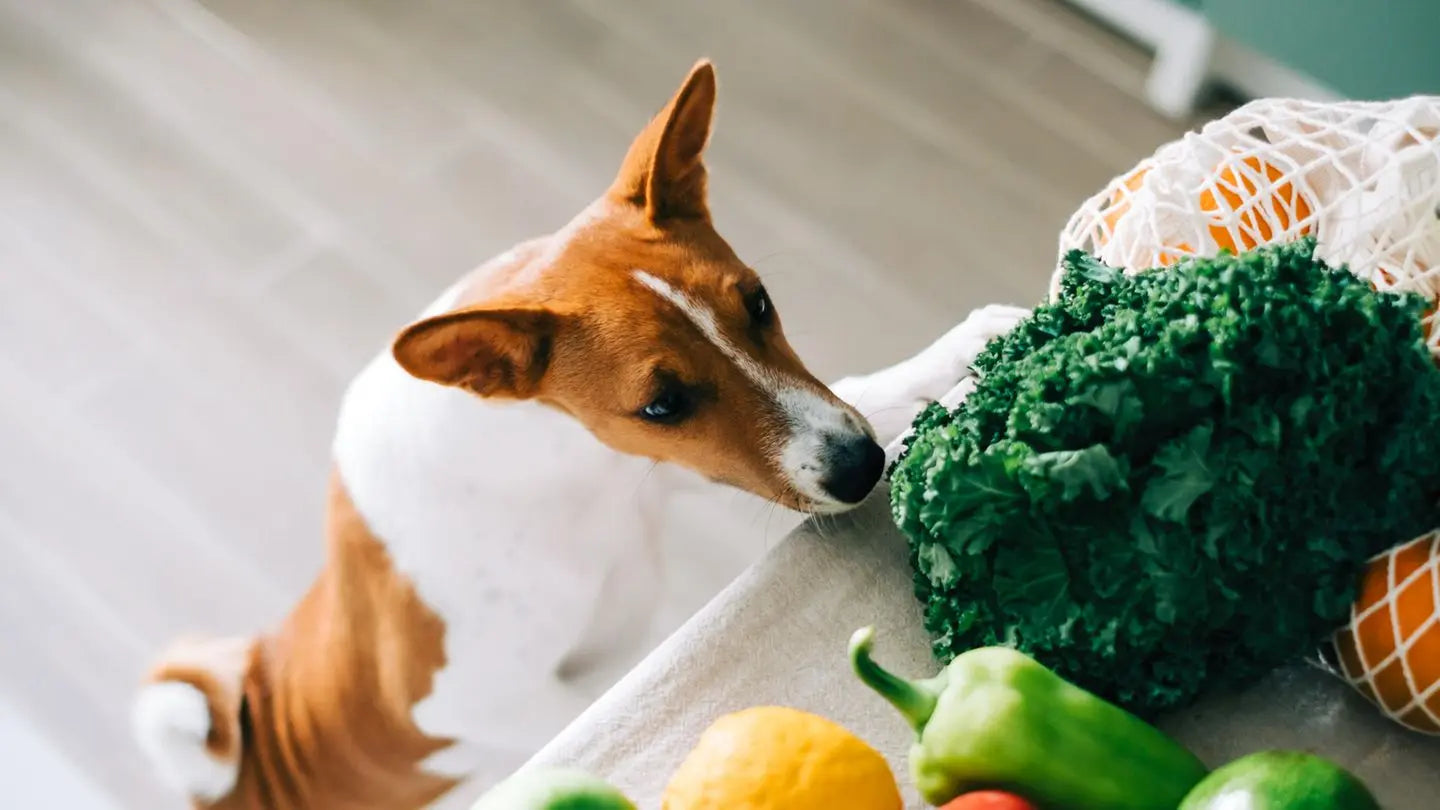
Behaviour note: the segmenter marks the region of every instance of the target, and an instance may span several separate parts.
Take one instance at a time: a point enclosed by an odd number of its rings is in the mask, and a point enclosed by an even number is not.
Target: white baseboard
[[[1166,0],[1068,0],[1073,4],[1104,20],[1117,30],[1149,47],[1154,47],[1176,29],[1192,26],[1198,22],[1204,23],[1203,17],[1194,10]]]
[[[1316,80],[1217,33],[1200,12],[1166,0],[1068,0],[1073,4],[1101,19],[1125,35],[1156,52],[1155,62],[1146,86],[1147,101],[1161,113],[1177,119],[1190,115],[1206,85],[1218,80],[1248,98],[1290,97],[1321,101],[1342,99],[1342,95]]]
[[[1311,77],[1256,52],[1246,46],[1224,37],[1219,37],[1211,60],[1210,71],[1213,78],[1252,98],[1283,97],[1325,102],[1344,100],[1346,96]]]

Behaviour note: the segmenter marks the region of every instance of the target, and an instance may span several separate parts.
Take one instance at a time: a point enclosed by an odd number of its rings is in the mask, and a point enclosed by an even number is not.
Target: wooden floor
[[[825,377],[868,369],[916,350],[975,305],[1002,300],[1028,304],[1045,290],[1059,227],[1078,201],[1182,128],[1155,117],[1138,99],[1148,57],[1053,0],[808,0],[481,2],[474,0],[0,0],[0,787],[8,807],[180,807],[157,789],[127,740],[127,697],[147,658],[170,636],[195,629],[246,633],[279,616],[314,573],[331,422],[343,383],[405,320],[462,271],[514,242],[559,225],[605,186],[634,131],[657,109],[699,55],[717,59],[722,103],[710,159],[718,227],[769,280],[798,348]],[[702,601],[744,562],[738,552],[699,590]]]

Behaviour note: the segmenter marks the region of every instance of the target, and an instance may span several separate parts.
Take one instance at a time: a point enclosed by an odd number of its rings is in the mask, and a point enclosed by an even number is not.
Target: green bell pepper
[[[933,805],[941,805],[968,791],[989,788],[1004,788],[1045,806],[1079,810],[1175,810],[1190,789],[1206,776],[1207,768],[1191,752],[1137,717],[1067,682],[1029,656],[1009,648],[987,647],[961,653],[934,679],[910,682],[885,671],[871,659],[873,629],[858,630],[850,641],[850,659],[859,678],[895,706],[918,732],[909,757],[912,777],[922,796]]]
[[[633,803],[615,788],[602,780],[582,771],[534,766],[522,769],[493,788],[472,805],[471,810],[636,810]]]

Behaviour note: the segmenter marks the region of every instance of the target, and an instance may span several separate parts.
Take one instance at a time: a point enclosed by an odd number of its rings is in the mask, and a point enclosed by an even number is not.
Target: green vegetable
[[[918,595],[941,662],[974,647],[1007,645],[1029,653],[1065,678],[1142,716],[1189,702],[1203,689],[1245,685],[1278,665],[1303,657],[1347,618],[1359,572],[1371,554],[1436,525],[1440,470],[1440,374],[1422,343],[1419,298],[1375,292],[1364,280],[1316,261],[1309,240],[1127,277],[1076,251],[1067,257],[1062,294],[988,347],[976,363],[978,386],[955,412],[928,408],[893,473],[892,504],[896,522],[910,540]]]
[[[1241,807],[1245,810],[1381,810],[1378,802],[1360,780],[1342,768],[1320,757],[1298,751],[1266,751],[1247,756],[1220,767],[1193,789],[1179,806],[1179,810],[1231,810]]]
[[[909,755],[910,774],[924,799],[939,806],[968,791],[1001,787],[1045,806],[1081,810],[1173,810],[1186,793],[1206,775],[1206,768],[1193,754],[1135,716],[1069,683],[1024,654],[1002,646],[972,650],[957,657],[936,678],[915,682],[905,681],[880,668],[870,657],[873,633],[868,627],[852,636],[849,655],[858,677],[899,709],[918,733]]]
[[[566,769],[527,767],[493,788],[478,800],[470,810],[636,810],[635,806],[621,793],[604,781],[581,771]]]

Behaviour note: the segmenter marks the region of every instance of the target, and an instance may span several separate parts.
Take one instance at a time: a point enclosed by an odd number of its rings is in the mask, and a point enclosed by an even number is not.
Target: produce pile
[[[870,745],[840,725],[818,715],[783,706],[759,706],[721,716],[699,736],[694,747],[670,778],[661,801],[661,810],[904,810],[898,782],[884,757]],[[635,810],[635,805],[616,788],[587,774],[567,769],[525,768],[483,796],[471,810]]]
[[[1059,295],[990,346],[975,364],[978,386],[956,410],[928,409],[893,472],[892,502],[897,523],[910,540],[919,599],[942,662],[970,649],[1004,644],[1026,652],[1075,683],[1144,716],[1189,702],[1205,689],[1245,685],[1278,666],[1308,656],[1349,617],[1358,576],[1370,557],[1440,523],[1440,376],[1422,342],[1420,298],[1376,291],[1366,281],[1314,259],[1312,239],[1209,259],[1188,259],[1159,272],[1125,275],[1080,252],[1069,253]]]
[[[1380,290],[1407,291],[1440,301],[1440,96],[1420,95],[1381,101],[1318,102],[1284,98],[1256,99],[1161,147],[1081,203],[1059,235],[1057,260],[1076,248],[1131,273],[1173,264],[1182,258],[1240,252],[1309,235],[1317,238],[1317,256],[1331,265],[1345,267]],[[1440,309],[1432,308],[1422,319],[1430,349],[1440,360]],[[1063,272],[1059,266],[1050,286],[1054,296]]]
[[[1086,201],[1063,230],[1050,300],[976,361],[977,385],[957,410],[925,410],[893,473],[893,512],[910,541],[917,593],[944,669],[930,680],[908,682],[872,661],[870,631],[855,634],[849,653],[854,673],[897,709],[916,733],[909,757],[910,781],[930,805],[952,810],[1379,810],[1374,796],[1352,773],[1310,752],[1258,751],[1213,770],[1143,719],[1214,688],[1243,686],[1275,667],[1321,652],[1332,669],[1391,718],[1417,732],[1440,734],[1440,373],[1440,96],[1382,102],[1255,101],[1164,147]],[[720,718],[700,738],[665,790],[661,810],[897,810],[900,787],[880,754],[842,726],[792,708],[760,707]],[[620,791],[583,773],[526,770],[482,800],[475,810],[636,810]]]
[[[979,648],[961,655],[933,679],[912,682],[891,674],[871,659],[872,631],[866,627],[853,635],[849,651],[851,666],[860,680],[897,708],[917,734],[908,759],[911,779],[926,803],[949,810],[1379,810],[1375,798],[1358,778],[1328,760],[1301,751],[1260,751],[1210,771],[1192,752],[1135,716],[1071,684],[1023,653],[1004,647]],[[885,757],[850,731],[822,717],[788,707],[764,706],[724,715],[703,732],[664,790],[660,810],[901,810],[904,800]],[[530,767],[483,796],[472,810],[636,810],[636,805],[606,781],[573,770]]]

